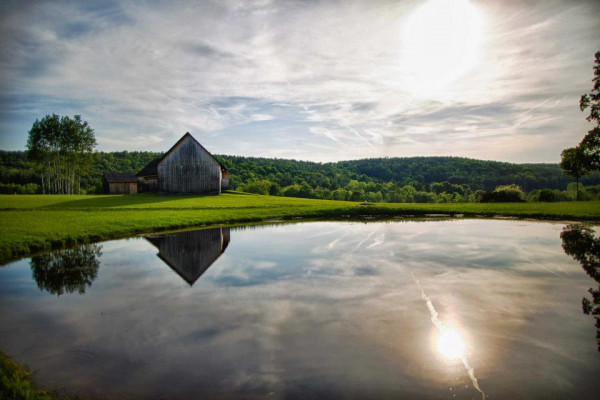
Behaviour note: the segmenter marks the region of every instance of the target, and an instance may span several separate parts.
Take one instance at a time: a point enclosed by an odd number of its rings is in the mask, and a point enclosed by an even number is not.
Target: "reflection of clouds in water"
[[[358,243],[355,247],[354,249],[356,250],[362,246],[368,239],[376,233],[378,229],[375,229],[373,230],[367,234],[367,236],[359,242]]]
[[[133,257],[125,267],[105,244],[101,268],[91,291],[83,296],[61,296],[60,302],[38,302],[35,297],[5,300],[1,291],[0,312],[9,319],[0,329],[0,348],[7,349],[37,369],[57,371],[55,382],[66,382],[76,375],[82,392],[90,381],[110,394],[188,398],[203,387],[206,397],[238,397],[243,393],[260,397],[274,391],[274,397],[334,397],[346,393],[371,398],[387,393],[397,393],[412,397],[438,397],[450,388],[467,398],[477,393],[464,388],[470,381],[461,364],[458,368],[439,363],[428,347],[432,327],[429,314],[408,270],[414,271],[440,315],[455,315],[459,326],[469,327],[469,344],[478,350],[468,356],[486,393],[498,396],[508,388],[519,388],[522,398],[576,392],[577,388],[592,388],[588,378],[597,372],[598,363],[589,358],[589,346],[576,344],[564,346],[563,337],[585,337],[579,329],[581,284],[575,277],[580,268],[563,254],[557,234],[545,224],[526,223],[515,232],[504,233],[512,222],[475,220],[426,223],[371,224],[353,223],[314,223],[248,230],[232,230],[229,248],[191,288],[157,258],[149,243],[134,240],[136,254],[144,254],[139,265]],[[523,273],[521,267],[530,263],[512,250],[521,239],[523,243],[555,243],[543,251],[539,264],[550,258],[569,272],[563,279],[542,270],[534,277]],[[61,355],[75,348],[92,353],[95,362],[79,361],[73,366]],[[312,251],[323,246],[347,233],[328,254]],[[10,332],[25,332],[21,343]],[[566,384],[557,388],[556,375]],[[18,317],[8,309],[23,310]],[[488,232],[500,232],[498,241]],[[44,341],[39,341],[39,331],[44,332]],[[543,238],[537,242],[526,235]],[[378,246],[369,248],[381,236]]]
[[[371,244],[367,246],[367,249],[372,249],[370,248],[376,247],[382,245],[385,241],[385,234],[380,234],[375,238]]]

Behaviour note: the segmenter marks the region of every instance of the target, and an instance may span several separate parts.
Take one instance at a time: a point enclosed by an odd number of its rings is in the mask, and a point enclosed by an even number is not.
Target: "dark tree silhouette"
[[[580,103],[580,108],[582,112],[589,107],[589,114],[586,118],[589,122],[594,121],[597,125],[587,133],[579,145],[586,157],[586,167],[591,170],[600,170],[600,51],[595,53],[594,78],[592,79],[593,85],[591,92],[581,96]]]
[[[561,233],[562,245],[565,252],[579,262],[588,275],[599,284],[598,289],[590,288],[589,292],[592,296],[591,300],[585,297],[583,298],[582,303],[583,313],[594,315],[597,332],[596,337],[598,340],[598,350],[600,353],[600,237],[596,237],[595,232],[591,227],[579,224],[570,224],[565,227]]]
[[[45,290],[50,293],[59,296],[65,293],[72,293],[76,291],[80,294],[85,293],[86,288],[90,286],[95,278],[100,264],[99,259],[101,255],[102,245],[91,244],[82,246],[76,249],[62,250],[48,253],[32,257],[30,263],[34,279],[35,279],[40,290]]]

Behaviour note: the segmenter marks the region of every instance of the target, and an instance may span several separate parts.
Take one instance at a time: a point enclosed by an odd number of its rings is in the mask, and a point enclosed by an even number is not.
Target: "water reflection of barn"
[[[144,237],[159,250],[158,257],[168,265],[187,282],[190,286],[194,284],[199,277],[215,262],[228,246],[230,239],[230,228],[213,228],[194,231],[189,231],[173,234]]]

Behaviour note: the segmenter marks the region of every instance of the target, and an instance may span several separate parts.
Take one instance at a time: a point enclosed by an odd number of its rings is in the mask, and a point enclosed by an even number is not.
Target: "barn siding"
[[[222,171],[221,186],[221,190],[228,190],[229,188],[229,172],[226,170]]]
[[[116,183],[112,182],[114,183],[108,183],[109,190],[109,194],[136,194],[137,192],[137,184],[135,183]]]
[[[158,188],[160,192],[175,193],[211,193],[218,194],[221,190],[221,168],[219,163],[190,136],[185,139],[174,148],[170,152],[158,165]]]
[[[157,177],[151,177],[153,178],[145,177],[138,177],[138,191],[142,193],[145,192],[155,193],[158,189],[158,182]]]

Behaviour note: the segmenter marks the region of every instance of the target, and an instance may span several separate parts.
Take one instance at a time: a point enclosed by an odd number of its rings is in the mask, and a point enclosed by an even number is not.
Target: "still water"
[[[561,234],[566,224],[496,220],[453,220],[418,222],[326,222],[246,228],[220,228],[107,242],[25,259],[0,268],[0,348],[36,372],[38,383],[84,398],[208,399],[212,398],[285,399],[341,398],[370,399],[392,398],[463,399],[600,398],[600,362],[593,316],[582,313],[582,297],[591,297],[587,289],[597,286],[577,261],[563,251]]]

